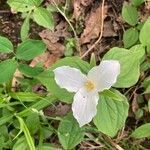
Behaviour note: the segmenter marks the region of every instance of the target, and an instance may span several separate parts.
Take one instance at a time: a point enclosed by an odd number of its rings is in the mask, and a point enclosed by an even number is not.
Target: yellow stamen
[[[95,84],[91,81],[90,80],[85,83],[85,88],[88,90],[86,91],[91,91],[95,88]]]

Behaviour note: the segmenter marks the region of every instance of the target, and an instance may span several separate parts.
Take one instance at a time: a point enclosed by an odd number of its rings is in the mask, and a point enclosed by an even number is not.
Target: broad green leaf
[[[4,37],[0,36],[0,52],[4,53],[8,53],[13,52],[13,46],[10,40]]]
[[[26,12],[31,10],[34,9],[34,6],[31,2],[30,4],[30,0],[8,0],[7,2],[11,8],[14,12]]]
[[[103,90],[105,91],[101,92],[101,96],[102,94],[105,98],[105,96],[110,98],[114,100],[121,101],[123,101],[122,96],[121,98],[120,94],[117,93],[116,90],[112,89],[110,90]]]
[[[98,130],[107,135],[113,137],[116,135],[119,129],[124,126],[126,118],[127,118],[128,114],[129,104],[128,106],[127,99],[125,97],[118,92],[118,95],[119,93],[121,98],[122,96],[122,101],[120,101],[112,100],[114,99],[100,94],[100,97],[97,108],[97,113],[95,117],[94,118],[94,123],[98,129]]]
[[[21,33],[20,31],[21,36],[21,40],[24,41],[28,38],[29,31],[30,27],[30,14],[29,12],[23,23],[21,27]]]
[[[144,60],[145,58],[145,47],[141,44],[137,44],[139,45],[136,45],[130,48],[131,54],[132,55],[138,60],[139,60],[141,64]]]
[[[74,93],[70,93],[65,89],[60,88],[56,83],[54,79],[54,75],[53,70],[58,67],[63,66],[69,66],[74,67],[79,69],[84,73],[86,74],[90,69],[90,65],[86,62],[81,60],[80,58],[76,57],[67,57],[65,58],[60,60],[55,63],[52,67],[47,70],[43,72],[39,75],[34,78],[38,79],[45,87],[46,85],[47,90],[52,94],[56,96],[59,100],[69,103],[72,102],[73,94]]]
[[[35,9],[33,13],[33,17],[36,23],[42,26],[51,30],[55,29],[54,28],[54,22],[52,14],[46,9],[42,7],[39,7]]]
[[[138,37],[139,35],[137,30],[133,28],[129,28],[131,29],[126,30],[123,35],[123,37],[124,47],[127,48],[131,47],[133,45],[138,41]]]
[[[12,149],[13,150],[29,150],[29,148],[27,144],[27,142],[24,136],[23,136],[19,138],[18,139],[14,145]]]
[[[8,0],[7,2],[13,11],[18,12],[25,12],[29,11],[33,9],[41,4],[43,0]]]
[[[125,3],[124,3],[122,11],[122,16],[125,21],[129,24],[133,26],[135,26],[138,22],[138,13],[137,9],[133,6],[129,5]]]
[[[143,55],[141,57],[141,50],[143,54],[143,48],[142,48],[138,50],[131,51],[121,48],[114,47],[106,53],[103,59],[108,60],[118,60],[121,66],[121,71],[117,79],[117,81],[115,85],[113,86],[116,87],[121,88],[125,88],[129,87],[133,85],[138,81],[140,73],[140,59]]]
[[[8,60],[2,61],[0,64],[0,83],[5,83],[9,81],[13,78],[13,74],[14,74],[17,68],[17,62],[13,60],[9,59]]]
[[[147,20],[143,26],[140,32],[140,34],[139,38],[141,43],[146,46],[150,46],[150,40],[149,36],[150,30],[150,18],[148,19]]]
[[[14,99],[16,99],[22,102],[32,102],[40,99],[40,96],[34,93],[30,92],[13,92],[8,94]]]
[[[20,64],[18,68],[20,72],[21,72],[26,76],[30,77],[34,77],[38,75],[43,72],[43,68],[39,67],[31,67],[25,64]]]
[[[147,123],[137,128],[131,135],[132,137],[137,138],[141,138],[150,137],[150,123]]]
[[[131,4],[137,7],[138,6],[140,6],[143,2],[144,4],[144,0],[131,0]]]
[[[32,59],[41,54],[44,53],[45,49],[46,51],[46,46],[43,42],[39,40],[34,40],[30,39],[28,40],[27,40],[23,42],[17,47],[16,56],[18,59],[25,60],[27,61]]]
[[[26,124],[31,134],[33,135],[39,130],[40,126],[39,114],[35,112],[31,113],[30,114],[28,117],[27,115]]]
[[[35,150],[34,142],[27,127],[23,119],[17,116],[17,118],[20,124],[20,131],[23,131],[28,145],[30,150]]]
[[[72,149],[83,140],[84,134],[83,129],[79,127],[78,123],[77,122],[73,116],[71,115],[73,114],[68,114],[60,123],[58,129],[58,134],[59,140],[64,149],[67,150]]]

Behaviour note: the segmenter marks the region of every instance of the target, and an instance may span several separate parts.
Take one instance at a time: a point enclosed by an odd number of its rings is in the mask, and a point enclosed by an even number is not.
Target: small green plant
[[[54,23],[53,16],[50,10],[49,12],[48,9],[43,7],[42,7],[41,3],[42,5],[43,0],[25,0],[21,1],[17,0],[8,0],[7,2],[11,8],[13,12],[20,12],[24,14],[25,18],[24,22],[23,23],[21,29],[21,33],[20,31],[22,41],[23,41],[28,38],[29,31],[30,27],[30,19],[31,19],[37,23],[39,25],[49,29],[52,30],[54,29]]]

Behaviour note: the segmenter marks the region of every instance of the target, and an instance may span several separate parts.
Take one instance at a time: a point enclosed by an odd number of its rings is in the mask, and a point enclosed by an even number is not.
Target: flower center
[[[87,91],[92,91],[95,87],[95,85],[92,81],[88,80],[85,84],[85,89],[86,87]]]

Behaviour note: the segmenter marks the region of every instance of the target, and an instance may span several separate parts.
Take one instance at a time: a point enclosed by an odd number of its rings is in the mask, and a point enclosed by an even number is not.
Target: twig
[[[75,30],[73,26],[69,20],[66,16],[64,12],[58,7],[55,1],[56,0],[52,0],[56,8],[59,12],[65,19],[71,28],[73,32],[75,37],[78,50],[80,54],[81,57],[81,50],[78,37]]]
[[[101,15],[102,13],[101,17],[102,15],[101,19],[102,17],[101,26],[101,30],[100,35],[96,42],[82,55],[81,58],[82,60],[90,51],[91,53],[91,49],[92,51],[94,47],[95,48],[98,43],[99,43],[101,39],[103,34],[104,20],[104,6],[105,0],[103,0],[102,3],[102,10]]]
[[[7,13],[11,13],[11,11],[7,10],[0,10],[0,14]]]
[[[125,150],[113,141],[112,140],[112,139],[107,136],[103,135],[106,140],[111,143],[112,147],[113,146],[118,150]]]

